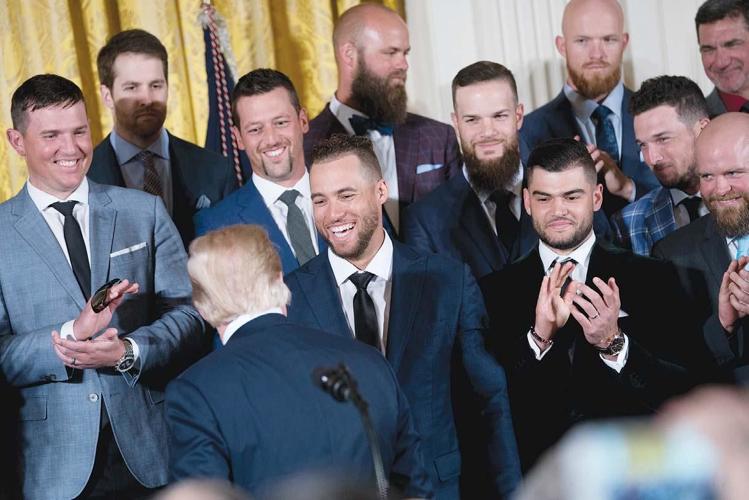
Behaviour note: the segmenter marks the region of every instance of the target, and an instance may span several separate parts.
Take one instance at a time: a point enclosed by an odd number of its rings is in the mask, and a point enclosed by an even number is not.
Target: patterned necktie
[[[608,117],[612,115],[614,111],[603,105],[599,105],[592,114],[591,118],[595,124],[596,144],[598,148],[608,153],[615,162],[619,163],[620,156],[614,127]]]
[[[495,213],[495,220],[498,237],[506,249],[508,253],[511,253],[514,244],[518,237],[520,228],[519,222],[510,209],[510,205],[515,195],[507,190],[502,189],[496,191],[490,195],[489,199],[494,202],[496,206]]]
[[[365,136],[369,130],[377,130],[382,135],[393,135],[393,125],[384,123],[359,115],[352,115],[348,120],[357,136]]]
[[[368,272],[355,272],[348,278],[350,282],[354,284],[357,290],[353,302],[355,330],[355,335],[358,340],[374,347],[380,350],[379,331],[376,310],[372,299],[367,290],[367,286],[376,275]]]
[[[64,217],[63,233],[73,273],[86,300],[90,299],[91,273],[84,240],[79,223],[73,215],[73,211],[76,201],[68,201],[66,202],[57,202],[50,205],[54,209],[61,213]]]
[[[699,213],[699,209],[702,201],[699,196],[694,196],[692,197],[688,197],[683,199],[680,203],[686,209],[689,216],[690,222],[692,222],[700,217]]]
[[[296,190],[287,190],[279,197],[279,201],[285,204],[288,208],[286,225],[290,241],[296,257],[300,265],[302,265],[311,259],[316,256],[313,244],[311,239],[310,230],[302,211],[295,202],[296,198],[301,194]]]
[[[148,150],[144,150],[137,154],[135,158],[143,164],[144,172],[143,191],[159,197],[163,199],[163,192],[160,178],[157,171],[156,172],[154,153]]]

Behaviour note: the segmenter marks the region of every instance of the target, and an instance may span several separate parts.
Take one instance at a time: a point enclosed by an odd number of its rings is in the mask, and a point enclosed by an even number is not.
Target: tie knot
[[[366,291],[367,287],[370,282],[375,276],[373,273],[368,272],[364,271],[365,272],[356,272],[351,275],[348,279],[356,286],[357,290],[361,290]]]
[[[362,135],[366,135],[369,130],[376,130],[383,135],[393,135],[393,126],[390,124],[383,123],[364,116],[357,115],[353,115],[348,119],[356,135],[360,136]]]
[[[153,164],[154,158],[154,153],[148,150],[141,150],[135,157],[135,159],[141,162],[145,165]]]
[[[570,257],[565,257],[567,258],[558,258],[553,261],[552,262],[549,267],[549,271],[553,270],[553,269],[556,264],[563,265],[569,262],[573,263],[574,265],[578,264],[576,260]]]
[[[604,105],[599,105],[592,114],[592,118],[599,122],[606,120],[613,112],[611,109]]]
[[[284,191],[278,199],[286,205],[290,206],[294,204],[296,199],[300,194],[297,190],[292,189]]]
[[[66,217],[72,216],[74,207],[77,203],[77,201],[68,201],[64,202],[57,202],[50,205],[53,208],[62,214]]]
[[[500,189],[493,192],[489,197],[489,199],[499,206],[503,206],[509,204],[515,194],[505,189]]]

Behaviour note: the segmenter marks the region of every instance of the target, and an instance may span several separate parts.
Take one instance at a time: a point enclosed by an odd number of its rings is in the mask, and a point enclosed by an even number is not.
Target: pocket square
[[[199,210],[199,209],[208,208],[211,206],[211,200],[204,194],[202,194],[198,199],[195,208]]]
[[[417,175],[425,173],[442,168],[444,164],[421,164],[416,167],[416,173]]]
[[[142,242],[135,245],[110,253],[110,258],[113,258],[122,255],[128,254],[136,251],[146,247],[146,242]]]

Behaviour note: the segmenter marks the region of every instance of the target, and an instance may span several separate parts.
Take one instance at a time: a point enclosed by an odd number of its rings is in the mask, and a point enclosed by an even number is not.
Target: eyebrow
[[[578,189],[575,189],[561,193],[561,196],[568,196],[573,194],[577,194],[584,193],[584,189]],[[547,196],[552,197],[555,195],[538,190],[534,190],[532,193],[533,196]]]

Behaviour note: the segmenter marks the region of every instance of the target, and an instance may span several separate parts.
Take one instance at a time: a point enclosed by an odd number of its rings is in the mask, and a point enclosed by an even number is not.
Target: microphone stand
[[[313,381],[339,402],[351,401],[359,413],[369,442],[374,468],[378,491],[378,497],[382,500],[388,500],[388,482],[385,475],[377,434],[372,423],[368,410],[368,404],[359,392],[357,383],[344,364],[340,363],[336,368],[316,368],[313,372]]]

